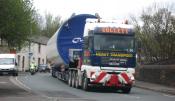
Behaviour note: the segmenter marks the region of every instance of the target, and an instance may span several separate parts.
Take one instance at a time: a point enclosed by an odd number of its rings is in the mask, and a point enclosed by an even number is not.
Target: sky
[[[82,14],[93,14],[97,13],[101,16],[100,17],[108,19],[125,19],[129,17],[131,15],[137,16],[138,15],[143,11],[143,9],[150,6],[154,3],[166,3],[170,4],[175,3],[175,0],[33,0],[34,4],[35,7],[43,17],[46,12],[48,13],[50,13],[54,16],[60,16],[64,19],[69,17],[73,14],[71,13]]]

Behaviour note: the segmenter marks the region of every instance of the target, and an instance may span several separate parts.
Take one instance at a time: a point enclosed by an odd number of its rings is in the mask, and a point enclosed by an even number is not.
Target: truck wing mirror
[[[89,45],[88,47],[89,43],[89,39],[90,38],[86,37],[84,39],[84,49],[88,49]]]

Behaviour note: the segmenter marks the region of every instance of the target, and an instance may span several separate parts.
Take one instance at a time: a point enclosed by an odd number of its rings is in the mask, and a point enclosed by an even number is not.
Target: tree
[[[54,17],[49,13],[46,13],[45,16],[45,22],[46,20],[45,25],[42,30],[42,35],[49,37],[50,37],[57,31],[61,24],[61,17],[60,16]]]
[[[158,7],[158,5],[155,5],[142,13],[141,17],[140,17],[143,24],[142,26],[139,25],[137,20],[134,19],[133,21],[135,25],[136,35],[137,39],[141,42],[143,54],[145,56],[146,60],[147,63],[154,62],[163,61],[169,59],[174,59],[175,57],[175,41],[174,43],[175,37],[175,16],[172,15],[171,7]]]
[[[29,0],[0,0],[0,38],[1,40],[5,40],[8,44],[9,47],[20,47],[28,38],[29,37],[34,34],[37,34],[37,31],[40,30],[36,27],[38,26],[37,23],[36,16],[36,12],[33,6],[31,1]]]

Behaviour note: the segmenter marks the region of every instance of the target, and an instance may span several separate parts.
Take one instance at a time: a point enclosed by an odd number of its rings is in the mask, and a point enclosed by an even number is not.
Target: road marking
[[[0,84],[6,84],[8,82],[5,82],[1,81]]]
[[[28,89],[31,90],[31,88],[27,86],[23,83],[21,81],[20,82],[16,76],[15,79],[19,84]]]
[[[16,76],[14,80],[14,77],[9,77],[10,81],[17,86],[27,91],[31,91],[31,88],[27,86],[17,79],[17,78]]]
[[[124,96],[136,99],[141,99],[141,97],[139,96],[128,95],[124,95]]]
[[[173,95],[163,94],[163,96],[174,98],[175,96]]]

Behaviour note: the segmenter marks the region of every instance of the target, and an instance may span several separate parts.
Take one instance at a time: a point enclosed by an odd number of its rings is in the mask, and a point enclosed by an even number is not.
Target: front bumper
[[[96,73],[92,74],[90,80],[91,83],[94,84],[102,84],[103,86],[114,87],[112,86],[117,87],[121,87],[132,86],[134,82],[134,76],[131,75],[131,74],[124,72],[122,72],[118,74],[113,74],[109,73],[102,71],[104,72]]]
[[[18,71],[14,69],[0,69],[0,73],[17,73]]]

